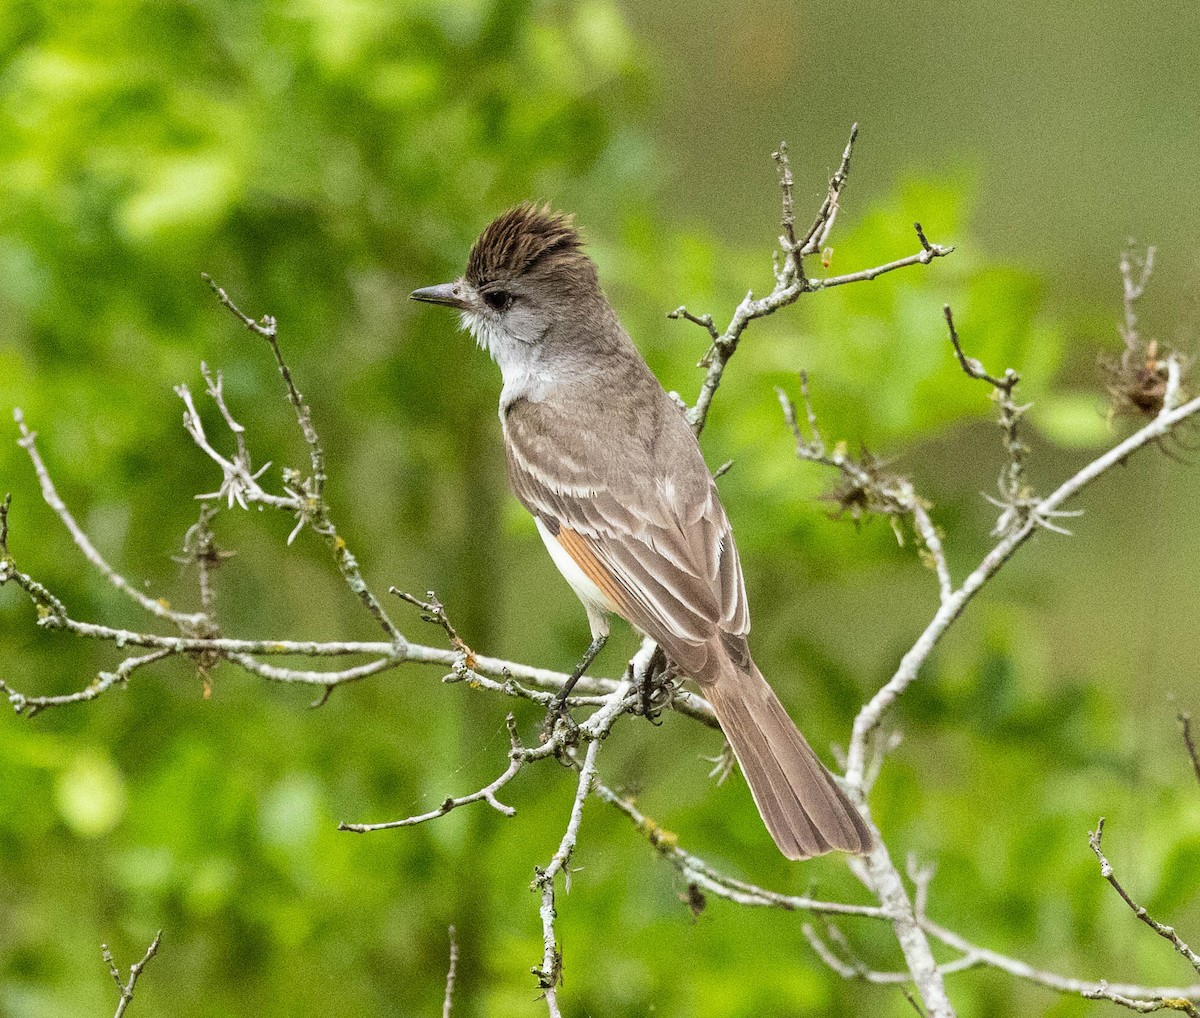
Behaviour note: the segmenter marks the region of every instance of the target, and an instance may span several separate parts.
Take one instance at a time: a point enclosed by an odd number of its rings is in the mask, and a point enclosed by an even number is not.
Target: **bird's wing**
[[[717,636],[742,637],[750,629],[742,573],[730,527],[715,486],[692,435],[676,408],[663,396],[633,429],[613,429],[609,419],[606,434],[587,434],[577,415],[560,405],[519,400],[506,409],[505,425],[508,474],[514,493],[609,600],[611,609],[658,642],[683,671],[697,678],[706,668],[710,646]]]

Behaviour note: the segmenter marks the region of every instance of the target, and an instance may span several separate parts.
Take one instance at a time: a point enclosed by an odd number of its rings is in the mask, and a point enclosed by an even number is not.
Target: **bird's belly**
[[[602,622],[607,615],[614,612],[616,608],[595,582],[591,579],[587,575],[540,520],[535,517],[535,522],[539,533],[554,563],[585,607],[594,633],[598,622]],[[603,623],[603,629],[607,633],[607,623]]]

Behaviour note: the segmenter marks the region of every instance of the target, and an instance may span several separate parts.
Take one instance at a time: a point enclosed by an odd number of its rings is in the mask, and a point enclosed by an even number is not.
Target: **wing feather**
[[[634,626],[657,641],[686,673],[705,668],[714,636],[743,637],[750,630],[742,574],[730,527],[715,486],[692,435],[676,409],[658,389],[667,408],[647,416],[655,430],[651,437],[640,433],[589,435],[580,430],[580,415],[567,413],[559,404],[514,401],[504,415],[508,472],[515,496],[556,535],[562,547]]]

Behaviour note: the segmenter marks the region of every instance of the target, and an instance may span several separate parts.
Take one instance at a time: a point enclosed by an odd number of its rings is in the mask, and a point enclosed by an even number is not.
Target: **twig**
[[[1037,968],[1027,963],[974,944],[962,936],[923,916],[922,926],[928,934],[943,944],[964,954],[974,954],[980,958],[980,964],[1005,972],[1012,976],[1061,993],[1083,995],[1100,987],[1102,981],[1077,979]],[[1200,984],[1186,987],[1155,987],[1126,984],[1108,983],[1109,987],[1115,992],[1135,998],[1174,998],[1200,996]]]
[[[437,597],[434,591],[427,591],[428,601],[423,601],[391,585],[388,592],[417,607],[422,611],[424,620],[439,626],[445,631],[453,648],[461,654],[463,668],[468,671],[475,671],[476,661],[474,653],[461,638],[447,616],[444,606]]]
[[[275,682],[323,686],[328,689],[336,686],[358,681],[364,678],[390,670],[404,663],[404,659],[383,657],[367,663],[336,671],[325,671],[277,667],[257,660],[248,654],[231,652],[222,656],[251,673]]]
[[[918,1000],[907,987],[901,987],[901,992],[919,1018],[928,1018],[927,1013]]]
[[[676,868],[684,880],[710,894],[742,906],[776,908],[828,916],[854,916],[886,921],[892,918],[884,908],[815,900],[810,898],[786,895],[734,879],[679,847],[677,836],[638,811],[632,800],[598,781],[593,788],[596,795],[626,816],[659,854]],[[1066,994],[1087,995],[1107,984],[1114,992],[1138,999],[1183,999],[1200,995],[1200,984],[1187,987],[1157,987],[1076,979],[1041,969],[978,945],[931,920],[925,913],[933,871],[931,866],[918,866],[910,859],[908,870],[915,887],[911,909],[925,933],[957,952],[958,958],[937,967],[941,976],[976,967],[990,967],[1026,981]],[[899,971],[891,973],[876,973],[871,982],[900,983],[912,980],[912,972]],[[849,973],[838,972],[848,978],[859,977],[852,968]]]
[[[953,595],[953,583],[939,533],[932,521],[923,503],[914,495],[910,512],[916,529],[928,554],[932,560],[935,572],[938,579],[940,597],[943,603]]]
[[[684,319],[705,329],[714,343],[719,340],[720,334],[716,328],[710,314],[698,315],[693,314],[685,306],[681,306],[666,315],[667,319]]]
[[[37,433],[29,429],[21,410],[14,407],[13,416],[21,435],[18,444],[29,456],[39,483],[44,501],[59,518],[67,529],[76,545],[95,569],[117,589],[155,616],[178,624],[195,625],[203,620],[203,614],[191,614],[174,611],[166,601],[149,597],[119,574],[97,550],[60,497],[37,447]]]
[[[1039,526],[1069,536],[1069,531],[1052,522],[1052,518],[1079,514],[1063,512],[1035,514],[1038,501],[1025,476],[1025,457],[1027,449],[1020,435],[1019,422],[1029,406],[1016,404],[1013,393],[1021,378],[1013,369],[1007,369],[1002,378],[989,374],[979,361],[966,355],[960,342],[949,304],[943,310],[954,352],[964,372],[971,378],[983,381],[992,386],[1000,409],[1000,422],[1007,462],[998,482],[1000,499],[988,499],[1003,510],[993,530],[993,537],[1005,534],[1020,526],[1031,513]]]
[[[943,635],[977,593],[1047,519],[1065,503],[1106,472],[1127,460],[1129,456],[1167,434],[1184,421],[1200,412],[1200,396],[1172,409],[1165,409],[1151,421],[1117,445],[1093,460],[1064,482],[1048,496],[1037,500],[1022,523],[1002,537],[952,595],[942,603],[933,618],[901,661],[894,675],[860,711],[855,721],[849,750],[846,780],[853,786],[861,784],[866,753],[866,741],[895,701],[913,681]]]
[[[497,800],[496,793],[513,779],[530,758],[518,735],[514,716],[510,713],[506,719],[511,744],[509,764],[505,771],[489,784],[472,793],[457,798],[447,797],[436,810],[394,821],[372,824],[363,824],[342,822],[338,824],[338,831],[364,833],[413,826],[445,815],[455,809],[475,802],[484,801],[499,813],[510,817],[515,815],[516,809]]]
[[[913,975],[907,971],[888,971],[872,969],[853,953],[840,930],[828,923],[826,928],[827,936],[841,947],[846,957],[840,957],[816,931],[812,924],[806,923],[802,925],[802,932],[814,952],[825,965],[844,979],[855,980],[878,985],[900,985],[913,982]],[[939,976],[949,975],[982,966],[982,960],[975,956],[964,955],[951,961],[937,966]],[[923,1013],[917,1001],[907,994],[910,1003],[917,1007],[919,1013]]]
[[[101,671],[87,687],[74,693],[54,696],[30,696],[14,691],[0,680],[0,693],[5,694],[16,713],[31,717],[48,708],[94,700],[115,685],[124,683],[135,670],[172,655],[174,651],[161,649],[142,656],[126,658],[113,672]]]
[[[776,389],[785,420],[795,439],[797,457],[838,470],[843,482],[827,497],[839,505],[839,512],[848,512],[856,522],[864,515],[875,513],[891,516],[899,539],[901,535],[895,517],[909,516],[929,562],[937,577],[941,599],[944,603],[952,594],[953,584],[940,535],[928,514],[927,508],[909,480],[886,472],[883,463],[865,449],[857,460],[847,453],[844,442],[829,450],[819,428],[809,389],[807,373],[801,370],[800,385],[810,436],[806,436],[799,422],[794,404],[782,388]]]
[[[801,245],[801,254],[805,256],[815,255],[825,247],[837,217],[840,206],[840,196],[848,179],[850,163],[859,128],[857,122],[851,125],[849,137],[842,156],[839,167],[830,180],[826,197]]]
[[[455,926],[451,925],[448,930],[449,936],[449,964],[446,979],[442,1018],[451,1018],[452,1007],[458,957],[458,951]]]
[[[797,251],[798,247],[795,231],[795,221],[793,192],[794,180],[791,170],[786,142],[781,142],[779,148],[771,155],[777,165],[781,195],[781,205],[782,209],[781,222],[782,229],[781,246],[789,253]],[[857,125],[853,125],[851,143],[857,132]]]
[[[1089,844],[1098,859],[1102,876],[1114,889],[1139,920],[1172,945],[1175,951],[1187,960],[1196,972],[1200,974],[1200,957],[1178,935],[1174,929],[1155,920],[1144,907],[1136,903],[1116,878],[1114,869],[1103,853],[1101,845],[1105,823],[1104,817],[1100,817],[1095,831],[1089,834]]]
[[[953,349],[963,371],[971,378],[984,381],[1006,394],[1011,394],[1012,390],[1020,380],[1020,376],[1009,368],[1002,379],[988,373],[980,361],[965,354],[956,330],[950,305],[944,305],[943,309]]]
[[[547,866],[536,870],[534,889],[540,891],[541,897],[540,913],[543,932],[543,957],[540,965],[531,969],[544,993],[550,1018],[562,1018],[557,999],[557,989],[562,979],[562,952],[557,943],[554,878],[561,872],[565,872],[566,886],[569,891],[569,873],[566,869],[575,848],[582,815],[583,805],[591,789],[596,770],[596,758],[601,744],[598,739],[590,743],[580,766],[577,790],[566,829],[558,847]]]
[[[752,321],[769,315],[795,302],[803,294],[876,278],[882,274],[918,264],[926,264],[953,251],[952,247],[929,243],[918,227],[921,252],[878,266],[843,275],[811,279],[803,272],[802,259],[822,250],[834,225],[840,205],[840,198],[848,177],[851,157],[858,130],[856,123],[852,128],[839,168],[830,180],[827,195],[810,228],[802,240],[797,241],[794,229],[793,180],[785,144],[773,154],[779,169],[783,236],[779,237],[784,256],[782,266],[776,269],[774,287],[767,296],[757,300],[750,290],[735,309],[729,323],[722,333],[717,330],[710,315],[697,316],[680,307],[668,317],[682,317],[705,328],[711,338],[711,346],[701,363],[707,370],[695,403],[687,413],[688,421],[697,435],[703,430],[711,403],[729,361],[736,351],[744,332]]]
[[[617,792],[602,781],[596,781],[593,788],[595,795],[615,808],[630,821],[658,853],[676,869],[687,883],[696,885],[706,892],[743,906],[776,908],[786,911],[798,911],[826,915],[853,916],[876,919],[888,919],[884,910],[876,906],[824,901],[805,896],[787,895],[736,879],[715,869],[699,857],[686,851],[679,845],[677,834],[667,830],[639,810],[632,799]]]
[[[137,982],[148,962],[157,954],[163,932],[159,930],[141,960],[131,965],[128,980],[123,982],[118,968],[107,944],[101,944],[102,956],[107,965],[121,996],[113,1018],[122,1018],[133,998]]]
[[[1119,264],[1123,287],[1123,300],[1124,322],[1121,330],[1127,353],[1136,354],[1139,343],[1135,306],[1137,301],[1143,294],[1153,272],[1156,248],[1152,246],[1148,247],[1144,258],[1138,259],[1132,254],[1132,241],[1122,253]],[[1134,278],[1135,269],[1139,273],[1138,278]]]
[[[852,283],[869,281],[887,273],[915,265],[927,265],[935,259],[948,255],[954,251],[954,247],[936,244],[932,244],[917,253],[877,266],[851,273],[829,277],[808,279],[805,288],[805,292],[814,292]]]
[[[115,643],[119,647],[136,646],[182,654],[216,654],[270,680],[328,687],[354,681],[404,663],[433,664],[455,668],[461,661],[460,651],[408,643],[399,648],[390,643],[375,641],[308,641],[175,636],[134,631],[79,621],[71,617],[60,600],[40,583],[19,569],[10,556],[0,559],[0,585],[11,580],[25,591],[38,609],[40,626],[64,630],[82,638],[96,639]],[[511,681],[517,678],[550,690],[560,690],[569,676],[565,673],[491,656],[473,655],[476,668],[468,678],[489,690],[529,699],[528,693]],[[320,658],[367,654],[378,660],[347,669],[331,672],[278,668],[254,661],[246,655],[290,655]],[[717,724],[710,705],[700,695],[679,689],[673,696],[672,707],[679,712],[714,728]],[[621,680],[585,676],[575,687],[581,693],[607,697],[621,686]],[[501,676],[503,681],[485,680],[485,675]],[[92,699],[96,694],[78,699]]]
[[[1193,736],[1191,724],[1192,720],[1189,713],[1179,713],[1178,718],[1181,724],[1183,740],[1197,780],[1200,783],[1200,755],[1198,755],[1197,746]]]
[[[203,503],[197,521],[185,534],[182,554],[175,559],[182,564],[196,563],[198,591],[203,613],[214,631],[206,635],[216,635],[214,618],[215,594],[213,583],[213,574],[223,561],[232,556],[233,552],[226,552],[217,547],[211,525],[219,510],[212,503]]]
[[[267,495],[257,484],[257,474],[250,474],[248,454],[244,462],[237,457],[233,465],[242,467],[234,476],[243,487],[255,484],[254,501],[293,512],[297,517],[297,525],[289,539],[289,543],[305,524],[321,536],[333,554],[335,562],[347,585],[397,647],[404,646],[405,640],[363,578],[359,564],[332,522],[324,495],[324,488],[327,477],[323,447],[312,421],[311,410],[298,390],[279,344],[275,318],[268,316],[257,322],[241,311],[224,290],[207,275],[202,276],[225,307],[249,329],[267,340],[285,384],[288,400],[296,413],[297,421],[309,451],[311,478],[301,479],[296,471],[285,471],[284,476],[288,498]],[[204,451],[222,467],[228,485],[231,479],[230,464],[197,436],[196,431],[189,427],[189,431]],[[210,392],[228,422],[232,420],[220,395],[210,385]],[[240,452],[245,451],[241,433],[235,431]],[[194,422],[198,425],[199,417],[186,398]],[[181,387],[181,398],[187,387]]]
[[[829,968],[844,979],[862,979],[866,981],[881,981],[870,977],[880,975],[842,960],[818,934],[811,923],[806,922],[801,925],[801,932],[818,958]]]
[[[305,441],[308,445],[316,498],[321,499],[327,477],[326,473],[323,447],[311,420],[311,411],[296,387],[290,369],[282,355],[277,336],[277,323],[273,316],[264,316],[260,322],[253,320],[238,308],[225,291],[206,273],[201,273],[202,278],[210,287],[223,305],[250,330],[264,338],[269,344],[286,387],[289,401],[295,410],[298,422]]]

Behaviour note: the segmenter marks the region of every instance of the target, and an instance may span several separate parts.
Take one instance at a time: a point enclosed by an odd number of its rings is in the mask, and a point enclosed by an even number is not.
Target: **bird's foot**
[[[657,647],[643,674],[639,677],[631,675],[640,698],[640,703],[634,712],[646,717],[652,724],[661,725],[659,718],[662,710],[670,704],[674,690],[674,670],[661,648]]]
[[[543,744],[554,738],[561,725],[563,729],[563,741],[569,744],[578,741],[579,726],[571,714],[566,698],[556,697],[548,705],[546,716],[543,722],[540,739]]]

